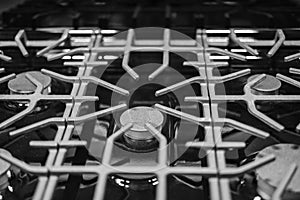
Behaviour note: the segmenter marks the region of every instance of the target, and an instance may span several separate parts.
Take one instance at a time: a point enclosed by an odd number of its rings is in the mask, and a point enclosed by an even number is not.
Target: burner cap
[[[148,123],[152,124],[155,128],[158,128],[162,126],[164,120],[163,115],[161,112],[156,109],[149,107],[145,107],[141,106],[139,107],[135,107],[128,110],[123,113],[120,118],[120,122],[122,126],[123,126],[129,123],[133,123],[133,127],[129,130],[131,131],[125,133],[125,136],[126,135],[132,139],[137,140],[147,140],[153,138],[152,134],[148,132],[146,128],[143,126],[147,123]]]
[[[18,74],[15,79],[10,80],[8,83],[8,87],[10,90],[12,95],[13,94],[31,94],[35,92],[36,87],[31,81],[26,78],[26,74],[30,74],[32,76],[37,80],[44,86],[43,90],[43,94],[48,94],[50,89],[51,79],[49,76],[45,75],[38,71],[28,71],[30,72],[26,72]]]
[[[276,144],[278,145],[273,145],[266,148],[261,151],[256,157],[259,157],[272,154],[276,156],[276,160],[271,163],[256,170],[257,177],[258,183],[258,193],[265,199],[270,199],[274,191],[282,179],[285,175],[285,174],[293,163],[297,164],[299,169],[300,163],[299,157],[300,153],[300,146],[293,144]],[[300,199],[300,172],[298,169],[291,181],[288,185],[282,199],[285,200],[289,199],[290,200]]]
[[[132,147],[135,149],[146,149],[150,146],[153,146],[153,142],[155,142],[156,141],[152,134],[143,126],[147,123],[151,124],[160,131],[161,131],[163,122],[164,122],[164,117],[162,113],[156,109],[149,107],[139,106],[141,107],[135,107],[128,110],[123,113],[122,114],[120,118],[120,122],[122,126],[123,126],[129,123],[133,123],[133,127],[128,131],[124,133],[124,138],[127,143]]]
[[[265,95],[272,94],[277,94],[279,89],[281,86],[281,82],[275,77],[271,75],[266,75],[265,79],[264,79],[260,82],[254,85],[256,86],[252,87],[252,90],[254,94],[267,94]],[[252,81],[254,79],[259,76],[259,74],[255,74],[255,75],[250,76],[247,81],[248,82]]]

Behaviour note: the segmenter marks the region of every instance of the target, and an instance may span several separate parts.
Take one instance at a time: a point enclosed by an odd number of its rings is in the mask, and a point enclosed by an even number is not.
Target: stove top
[[[289,16],[280,19],[289,21],[283,28],[276,25],[265,26],[264,20],[276,20],[276,8],[267,11],[273,13],[272,18],[254,3],[245,16],[258,17],[257,26],[247,26],[245,20],[234,17],[240,12],[235,1],[225,2],[219,8],[224,10],[228,25],[216,28],[210,23],[213,18],[191,14],[204,23],[192,29],[174,25],[180,22],[180,13],[165,16],[169,28],[136,28],[146,18],[152,23],[156,18],[140,16],[142,7],[136,7],[118,0],[119,5],[127,5],[128,10],[123,8],[124,13],[130,13],[134,7],[135,19],[132,28],[127,29],[129,25],[115,22],[120,18],[111,13],[112,19],[107,21],[107,14],[103,13],[104,18],[99,17],[98,9],[108,10],[104,2],[88,2],[67,1],[49,2],[48,8],[36,1],[30,1],[12,10],[10,14],[17,12],[21,14],[13,17],[6,13],[3,19],[4,28],[0,30],[0,111],[0,195],[2,199],[30,199],[37,200],[64,199],[102,199],[131,200],[144,199],[155,200],[176,199],[238,200],[299,199],[299,179],[298,160],[300,140],[300,67],[300,29],[292,28],[294,23]],[[109,28],[97,28],[92,20],[90,25],[85,17],[107,23]],[[20,13],[22,7],[36,5],[36,10],[30,9]],[[201,5],[213,6],[221,3],[203,1]],[[65,11],[50,12],[54,7]],[[283,6],[290,7],[293,3],[287,3]],[[279,5],[280,0],[271,5]],[[213,13],[208,9],[206,14]],[[92,4],[96,7],[85,6]],[[288,9],[291,14],[293,9]]]

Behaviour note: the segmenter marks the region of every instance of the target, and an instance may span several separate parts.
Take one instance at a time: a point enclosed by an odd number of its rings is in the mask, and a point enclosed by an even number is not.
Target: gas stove
[[[171,3],[162,8],[159,2],[154,3],[154,8],[118,0],[120,10],[114,10],[109,3],[101,2],[58,1],[45,3],[34,1],[29,1],[3,14],[3,27],[0,31],[0,136],[0,198],[11,200],[31,199],[36,200],[82,199],[105,200],[164,200],[168,199],[243,200],[299,200],[300,192],[299,183],[300,123],[300,30],[297,26],[297,7],[292,9],[292,3],[286,3],[281,6],[280,1],[274,1],[270,9],[254,1],[241,5],[235,1],[215,2],[202,1],[198,7]],[[224,17],[212,18],[211,14],[220,14]],[[287,13],[280,17],[279,7]],[[241,18],[237,17],[241,11],[247,13]],[[165,17],[157,17],[154,13],[161,13]],[[218,12],[213,13],[213,8],[219,8]],[[125,20],[131,11],[130,20]],[[150,25],[157,27],[140,27]],[[188,21],[192,24],[181,23]]]

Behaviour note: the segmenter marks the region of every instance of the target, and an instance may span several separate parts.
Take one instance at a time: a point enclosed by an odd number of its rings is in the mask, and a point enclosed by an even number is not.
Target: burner
[[[155,147],[157,142],[153,135],[143,126],[147,123],[150,123],[156,128],[160,131],[162,130],[162,125],[164,121],[164,117],[162,113],[159,111],[153,108],[149,107],[139,106],[140,107],[135,107],[128,110],[123,113],[120,118],[120,122],[122,126],[123,126],[129,123],[133,123],[133,126],[129,131],[125,132],[124,137],[125,142],[126,142],[129,147],[135,150],[153,150]]]
[[[45,75],[38,71],[29,71],[17,75],[16,78],[8,82],[8,88],[10,89],[10,93],[13,94],[31,94],[35,92],[36,87],[26,76],[26,75],[30,75],[38,81],[43,85],[43,89],[42,93],[45,94],[45,95],[50,93],[51,91],[50,87],[51,83],[51,79],[49,76]]]
[[[270,146],[262,150],[257,156],[257,157],[269,155],[271,154],[276,155],[276,160],[270,164],[260,168],[256,172],[257,174],[258,186],[257,192],[264,198],[267,199],[271,198],[276,188],[279,184],[284,178],[287,173],[292,165],[295,164],[299,167],[300,162],[299,160],[300,150],[298,145],[292,144],[279,144]],[[300,176],[299,170],[291,179],[291,181],[288,185],[283,195],[283,200],[294,200],[300,198],[300,181],[298,177]]]
[[[259,95],[278,95],[279,93],[279,89],[281,86],[281,82],[275,77],[271,75],[266,75],[265,79],[262,80],[256,84],[251,88],[251,92],[254,94]],[[256,104],[258,109],[262,111],[268,112],[274,109],[275,102],[257,102]],[[260,75],[261,74],[257,74],[250,76],[247,81],[248,82],[252,81],[254,79]]]
[[[0,193],[8,187],[9,183],[9,178],[7,173],[10,167],[10,164],[2,160],[0,160]],[[4,149],[0,149],[0,153],[3,154],[8,155],[6,156],[11,156],[10,152],[8,152],[8,151]]]
[[[21,73],[16,76],[17,77],[13,79],[8,82],[8,87],[10,91],[10,94],[15,95],[29,95],[34,93],[36,89],[36,85],[29,80],[27,76],[28,75],[32,76],[34,78],[40,83],[43,85],[42,95],[47,95],[52,92],[51,91],[51,79],[49,76],[45,75],[38,71],[29,71],[27,72]],[[19,112],[19,111],[28,107],[28,101],[24,100],[21,101],[17,100],[19,101],[10,101],[5,104],[8,109]],[[39,112],[44,110],[48,108],[49,104],[49,102],[39,102],[34,111],[35,112]]]
[[[277,95],[281,86],[281,82],[275,77],[270,75],[266,75],[266,78],[262,80],[262,81],[258,83],[253,87],[252,86],[252,91],[254,94],[261,95]],[[255,75],[250,76],[247,81],[249,82],[253,80],[254,79],[259,76],[259,74],[255,74]]]

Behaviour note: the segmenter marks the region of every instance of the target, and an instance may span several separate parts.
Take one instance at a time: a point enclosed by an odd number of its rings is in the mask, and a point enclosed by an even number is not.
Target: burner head
[[[135,107],[128,110],[123,113],[120,117],[120,122],[122,126],[123,126],[129,123],[133,123],[133,127],[131,129],[124,133],[124,139],[127,144],[126,145],[130,148],[134,150],[141,151],[153,150],[155,147],[157,142],[153,135],[144,127],[146,123],[150,123],[157,129],[160,131],[162,130],[162,126],[164,121],[164,117],[162,113],[156,109],[150,107],[138,106],[140,107]]]
[[[282,200],[293,200],[300,199],[300,173],[299,169],[300,163],[299,157],[300,153],[300,149],[298,145],[292,144],[276,144],[278,145],[273,145],[266,148],[261,151],[256,157],[259,157],[272,154],[276,156],[276,160],[271,163],[260,168],[256,170],[257,178],[257,190],[260,195],[265,199],[271,199],[272,195],[274,191],[289,169],[294,162],[298,167],[298,169],[292,178],[285,191]]]
[[[0,160],[0,191],[5,189],[9,184],[8,180],[9,178],[7,173],[9,169],[12,166],[9,163],[1,159]],[[0,153],[3,154],[8,155],[6,156],[11,156],[10,152],[4,149],[0,148]]]
[[[15,79],[10,80],[8,83],[8,87],[10,91],[11,94],[32,94],[35,92],[36,86],[25,76],[28,74],[30,75],[38,81],[43,85],[43,89],[42,93],[45,94],[49,94],[51,89],[51,79],[49,76],[45,75],[38,71],[30,71],[22,73],[21,73],[17,75]]]
[[[265,79],[264,79],[260,82],[254,85],[256,86],[252,87],[252,91],[254,94],[261,95],[272,95],[278,94],[279,89],[281,86],[281,82],[275,77],[270,75],[266,75]],[[248,82],[249,82],[256,78],[260,74],[256,74],[251,76],[250,76],[247,81]]]

